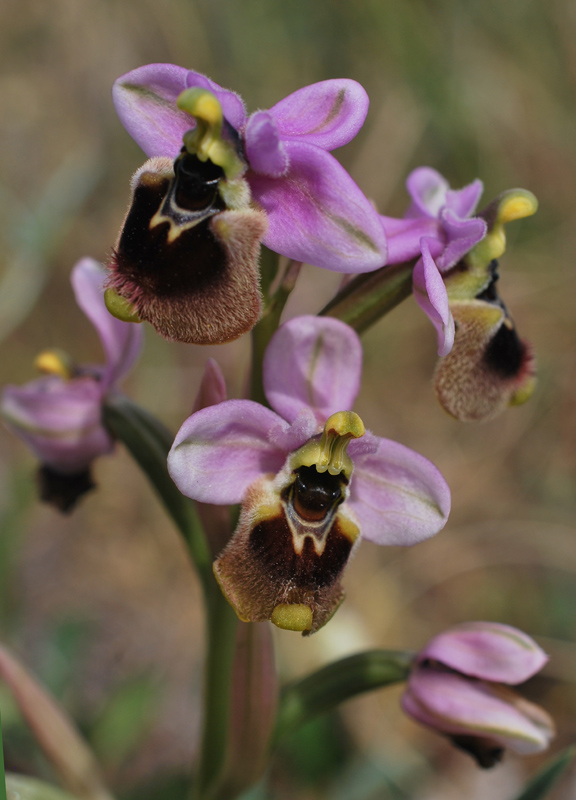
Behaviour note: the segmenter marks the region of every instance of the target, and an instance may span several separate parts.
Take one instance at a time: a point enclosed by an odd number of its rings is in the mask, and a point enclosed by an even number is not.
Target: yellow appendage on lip
[[[74,377],[76,370],[71,358],[63,351],[56,349],[42,351],[34,361],[34,367],[41,372],[50,375],[55,375],[59,376],[65,380],[69,380]]]
[[[177,99],[177,105],[179,109],[186,112],[196,120],[196,127],[185,133],[183,139],[186,149],[191,155],[195,155],[203,162],[209,160],[214,164],[222,168],[228,180],[232,180],[243,173],[245,165],[231,144],[222,137],[224,118],[220,102],[215,95],[204,89],[197,87],[184,90]]]
[[[279,604],[274,609],[271,618],[271,622],[281,629],[296,631],[305,631],[310,629],[313,621],[313,614],[312,610],[309,606],[302,604]]]
[[[353,468],[352,462],[346,451],[350,440],[362,437],[365,433],[365,428],[361,419],[355,412],[347,411],[340,411],[330,416],[325,425],[320,439],[311,440],[301,447],[292,457],[291,469],[296,469],[301,466],[315,466],[317,471],[321,473],[328,471],[332,475],[344,474],[346,478],[350,478]]]

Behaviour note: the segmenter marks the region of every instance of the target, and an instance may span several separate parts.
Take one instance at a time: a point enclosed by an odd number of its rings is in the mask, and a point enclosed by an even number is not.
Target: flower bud
[[[448,736],[456,746],[472,755],[483,768],[493,767],[501,758],[506,747],[519,754],[529,754],[545,750],[554,734],[554,723],[542,708],[527,701],[505,685],[523,682],[540,670],[548,658],[532,639],[517,629],[497,623],[472,622],[457,626],[432,639],[418,655],[402,701],[403,709],[417,721]]]

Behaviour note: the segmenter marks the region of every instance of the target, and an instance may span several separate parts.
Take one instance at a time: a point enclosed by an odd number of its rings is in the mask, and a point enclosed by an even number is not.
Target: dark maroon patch
[[[96,487],[89,469],[73,474],[64,474],[56,471],[46,465],[40,465],[37,475],[40,499],[63,513],[70,513],[74,508],[82,496]]]
[[[491,740],[475,736],[461,735],[448,736],[456,747],[472,756],[481,768],[491,768],[497,764],[502,760],[504,752],[504,748]]]
[[[343,475],[333,476],[329,472],[319,473],[315,466],[304,466],[296,470],[296,480],[284,494],[284,500],[289,499],[293,504],[295,510],[300,517],[307,521],[319,521],[325,518],[332,509],[343,501],[342,487],[348,482]]]
[[[520,339],[514,327],[509,328],[506,324],[502,324],[487,346],[483,356],[483,361],[486,366],[502,378],[512,378],[518,375],[523,366],[526,353],[526,346]]]
[[[111,263],[113,270],[125,280],[138,285],[145,294],[160,298],[177,298],[191,291],[202,291],[219,283],[226,268],[226,254],[208,227],[212,216],[225,208],[216,188],[223,171],[209,162],[202,163],[195,156],[185,155],[175,161],[175,177],[171,182],[168,178],[144,172],[134,192],[133,200]],[[183,231],[171,242],[167,241],[171,225],[167,222],[150,227],[151,220],[160,210],[163,215],[172,219],[179,227],[198,219],[194,227]]]
[[[322,556],[317,554],[311,537],[306,536],[301,554],[295,552],[291,530],[283,514],[280,516],[257,524],[249,534],[249,546],[253,555],[271,580],[284,585],[293,585],[299,588],[314,590],[331,585],[335,582],[346,564],[353,544],[341,531],[337,519],[328,533]]]

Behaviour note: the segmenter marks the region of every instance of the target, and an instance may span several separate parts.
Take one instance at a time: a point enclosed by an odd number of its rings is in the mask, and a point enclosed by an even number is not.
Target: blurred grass
[[[22,383],[32,377],[32,357],[49,343],[70,350],[79,362],[102,359],[96,337],[74,303],[68,279],[72,264],[84,254],[103,259],[114,242],[127,203],[129,177],[144,158],[116,119],[110,99],[110,84],[122,72],[152,61],[171,61],[200,71],[241,93],[250,109],[269,106],[300,86],[333,77],[354,77],[368,90],[372,103],[365,128],[338,156],[382,212],[401,215],[407,203],[403,180],[413,167],[426,163],[444,173],[455,188],[481,176],[487,200],[511,185],[530,188],[541,200],[537,217],[509,227],[509,250],[501,261],[501,291],[523,335],[535,344],[541,380],[532,401],[481,427],[459,425],[442,414],[429,390],[436,349],[432,328],[410,299],[365,337],[365,375],[357,409],[373,431],[418,449],[440,466],[454,492],[452,520],[438,538],[407,551],[363,545],[345,579],[349,600],[328,627],[308,641],[278,633],[282,670],[287,678],[362,646],[417,647],[439,629],[464,619],[491,618],[516,624],[542,640],[553,656],[543,678],[528,685],[529,695],[548,706],[558,721],[557,750],[576,737],[575,628],[576,333],[574,252],[576,241],[576,5],[565,0],[406,0],[402,2],[318,0],[51,0],[4,0],[0,9],[0,171],[2,186],[0,285],[21,277],[2,297],[2,306],[15,321],[2,346],[1,383]],[[179,797],[196,742],[201,639],[199,593],[181,545],[135,467],[123,453],[96,464],[100,487],[71,518],[63,519],[31,499],[33,459],[2,430],[2,535],[0,610],[1,632],[60,693],[90,734],[123,687],[144,673],[163,686],[154,724],[122,765],[102,752],[111,780],[122,796],[138,796],[139,787],[153,783],[164,798]],[[411,776],[410,797],[509,800],[540,761],[509,760],[492,774],[482,773],[442,741],[401,718],[396,691],[361,698],[344,709],[349,757],[342,755],[349,796],[387,797],[386,776]],[[249,351],[244,340],[219,349],[168,345],[148,330],[146,352],[126,390],[175,429],[188,414],[207,356],[216,357],[224,368],[231,396],[241,395]],[[311,781],[279,760],[273,767],[274,796],[316,800],[333,794],[323,777]],[[309,268],[287,313],[318,311],[338,284],[338,277]],[[29,753],[18,725],[12,714],[5,733],[8,754]],[[34,244],[34,272],[19,266],[19,230]],[[81,160],[66,182],[52,180],[75,153]],[[71,618],[88,632],[76,640],[59,633]],[[54,651],[75,665],[70,673],[54,671]],[[48,226],[33,212],[40,204],[54,215]],[[568,777],[552,797],[569,797]],[[41,770],[35,757],[21,765]]]

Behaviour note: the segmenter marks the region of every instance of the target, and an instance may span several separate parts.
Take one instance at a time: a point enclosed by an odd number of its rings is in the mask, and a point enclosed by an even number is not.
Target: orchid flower
[[[65,511],[70,510],[80,495],[93,487],[88,470],[93,460],[112,451],[114,442],[102,422],[102,406],[107,393],[114,391],[118,383],[132,367],[141,349],[142,333],[141,327],[121,322],[110,315],[104,304],[103,289],[106,273],[99,263],[89,258],[83,258],[73,268],[71,279],[76,301],[96,329],[107,357],[104,365],[74,365],[68,356],[56,350],[45,351],[38,356],[36,363],[39,369],[48,374],[22,387],[6,386],[3,391],[1,410],[7,424],[34,452],[40,460],[43,497]]]
[[[441,405],[458,420],[486,420],[496,415],[509,405],[520,404],[529,398],[534,388],[534,361],[530,346],[518,337],[514,324],[496,289],[498,260],[505,250],[504,223],[533,214],[537,207],[536,197],[521,189],[504,192],[482,211],[473,216],[483,188],[479,179],[460,190],[451,190],[446,180],[434,169],[423,167],[412,172],[406,183],[412,201],[403,220],[381,217],[389,242],[389,264],[417,258],[413,274],[414,298],[435,325],[438,338],[438,354],[444,357],[437,366],[435,386]]]
[[[247,115],[241,98],[196,72],[169,64],[151,64],[129,72],[116,81],[112,97],[123,125],[151,159],[133,177],[131,206],[110,263],[109,309],[123,318],[148,319],[165,337],[197,343],[229,341],[252,327],[261,311],[257,267],[259,243],[291,259],[350,274],[374,270],[386,261],[386,238],[376,210],[329,151],[348,143],[362,127],[368,108],[368,98],[363,88],[353,80],[339,79],[321,82],[301,89],[266,110]]]
[[[437,533],[444,526],[450,507],[450,491],[438,470],[423,457],[398,443],[366,433],[361,418],[351,410],[360,386],[362,350],[358,335],[345,324],[333,318],[305,316],[290,320],[279,328],[268,345],[263,364],[264,388],[271,409],[249,400],[229,400],[196,412],[185,421],[177,435],[168,459],[169,472],[182,493],[198,501],[213,504],[242,504],[238,527],[214,565],[215,573],[223,592],[242,620],[270,620],[280,627],[312,633],[326,623],[343,599],[340,576],[360,537],[382,545],[413,545]]]
[[[519,754],[532,754],[546,749],[554,733],[553,721],[543,709],[527,701],[508,687],[525,681],[538,672],[547,661],[547,656],[531,638],[518,629],[500,623],[470,622],[453,627],[432,639],[418,655],[402,701],[403,710],[419,722],[448,736],[454,744],[472,755],[482,767],[493,767],[501,758],[506,747]]]

